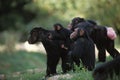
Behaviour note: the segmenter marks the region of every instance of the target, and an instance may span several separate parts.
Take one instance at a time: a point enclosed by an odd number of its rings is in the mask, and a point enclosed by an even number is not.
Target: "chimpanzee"
[[[52,39],[59,40],[61,40],[61,45],[60,43],[61,48],[68,49],[69,49],[71,41],[70,37],[71,31],[63,27],[60,23],[57,23],[53,25],[55,33],[55,34],[52,35]]]
[[[70,64],[70,56],[69,51],[71,50],[71,46],[72,42],[70,38],[71,31],[63,27],[62,24],[58,23],[56,23],[52,26],[54,27],[54,32],[56,33],[52,34],[52,35],[51,39],[54,40],[59,40],[59,44],[62,49],[66,49],[64,51],[66,50],[67,56],[67,60],[66,58],[67,61],[64,61],[68,64],[66,66],[70,67],[69,68],[70,71],[72,68]],[[66,56],[65,52],[64,54],[63,52],[61,55],[62,56]],[[64,57],[62,58],[65,59]],[[68,69],[67,68],[67,70],[68,70]]]
[[[109,30],[108,29],[107,27],[103,26],[101,26],[97,25],[97,23],[91,20],[85,20],[84,18],[76,17],[72,19],[71,26],[72,26],[71,30],[73,30],[77,27],[85,27],[85,28],[88,32],[88,33],[96,45],[99,52],[98,53],[98,60],[101,62],[105,62],[106,60],[106,54],[105,50],[107,50],[112,57],[114,58],[118,56],[119,54],[119,53],[114,47],[114,39],[111,39],[110,36],[109,38],[107,34]]]
[[[73,61],[78,65],[76,66],[80,66],[80,61],[82,61],[83,65],[86,69],[90,70],[90,71],[94,69],[95,65],[95,50],[94,43],[90,37],[89,36],[87,31],[83,28],[76,28],[74,32],[70,35],[70,38],[74,40],[74,47],[71,54],[72,56]]]
[[[93,76],[94,80],[119,80],[120,78],[120,56],[118,56],[118,57],[110,61],[104,63],[96,67],[93,72]]]
[[[57,73],[56,70],[57,65],[60,58],[64,58],[65,59],[63,60],[62,61],[62,68],[63,72],[66,72],[67,68],[67,66],[66,65],[64,60],[65,60],[66,58],[66,54],[65,56],[61,56],[62,53],[67,54],[65,50],[64,49],[60,49],[62,48],[58,45],[59,41],[57,40],[50,40],[48,37],[50,33],[54,34],[54,31],[47,30],[40,27],[35,27],[37,28],[33,28],[30,33],[30,36],[28,40],[29,44],[34,44],[38,42],[42,42],[43,45],[47,53],[47,64],[46,77],[52,75],[56,74]]]

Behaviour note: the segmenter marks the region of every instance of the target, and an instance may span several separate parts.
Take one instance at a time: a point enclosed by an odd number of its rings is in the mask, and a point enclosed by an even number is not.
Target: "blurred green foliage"
[[[66,28],[67,26],[67,25],[73,17],[79,16],[87,19],[91,19],[97,21],[100,25],[111,26],[115,28],[119,36],[120,34],[120,10],[119,10],[120,8],[119,3],[120,5],[120,0],[98,0],[100,1],[94,0],[56,0],[0,0],[0,31],[9,30],[13,30],[17,31],[21,33],[21,40],[25,41],[27,36],[29,32],[33,27],[40,26],[51,29],[54,23],[58,22],[62,23]]]

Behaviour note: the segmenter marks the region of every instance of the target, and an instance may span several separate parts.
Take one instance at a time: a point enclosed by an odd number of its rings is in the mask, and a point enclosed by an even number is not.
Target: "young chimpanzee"
[[[107,50],[112,57],[114,58],[118,56],[119,54],[119,52],[115,49],[114,44],[114,37],[111,39],[109,35],[110,34],[106,34],[109,33],[109,29],[107,27],[103,26],[98,26],[97,23],[91,20],[86,20],[82,18],[78,17],[76,17],[72,19],[71,26],[72,26],[71,30],[73,30],[78,27],[85,27],[85,28],[88,32],[88,33],[96,45],[99,52],[98,53],[98,60],[101,62],[105,62],[106,58],[106,54],[105,50]],[[113,35],[114,33],[112,29]]]
[[[60,45],[62,47],[60,48],[69,49],[71,41],[70,38],[71,31],[63,27],[60,23],[57,23],[53,25],[55,33],[55,34],[52,35],[52,39],[58,40],[62,40],[61,41]]]
[[[119,80],[120,78],[120,56],[116,58],[115,59],[108,62],[102,64],[96,67],[93,72],[93,76],[94,80]]]
[[[75,62],[77,66],[80,66],[80,61],[82,61],[83,66],[87,69],[91,71],[92,70],[94,69],[95,65],[95,50],[94,43],[90,37],[89,36],[87,31],[83,28],[76,28],[74,32],[73,32],[70,37],[73,41],[74,39],[74,48],[72,49],[72,53],[71,53],[73,61]]]

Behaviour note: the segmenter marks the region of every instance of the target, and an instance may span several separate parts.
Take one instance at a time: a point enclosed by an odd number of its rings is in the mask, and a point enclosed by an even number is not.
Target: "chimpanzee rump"
[[[112,80],[118,80],[120,77],[120,56],[116,58],[115,59],[108,62],[104,63],[99,66],[96,67],[93,72],[93,76],[94,80],[109,80],[107,79]]]
[[[38,42],[42,42],[43,45],[47,53],[47,64],[46,77],[51,75],[52,74],[53,75],[57,73],[56,70],[57,65],[60,58],[62,59],[62,68],[63,72],[66,72],[67,70],[66,61],[67,51],[63,49],[60,48],[58,44],[60,42],[57,40],[52,40],[48,39],[49,34],[54,32],[52,31],[46,30],[40,27],[36,28],[33,28],[30,33],[30,36],[28,40],[29,44],[34,44]]]
[[[107,28],[103,26],[97,26],[96,30],[95,28],[91,35],[91,37],[96,45],[97,49],[99,50],[98,55],[98,57],[99,61],[103,62],[106,61],[106,49],[112,57],[115,58],[120,55],[118,51],[115,49],[114,40],[110,39],[107,35]]]
[[[89,70],[93,70],[95,66],[95,49],[94,44],[92,40],[89,36],[86,30],[82,28],[75,31],[77,31],[77,36],[73,37],[70,37],[75,40],[74,45],[74,47],[71,54],[72,56],[73,61],[79,66],[80,66],[80,61],[82,61],[83,66]]]

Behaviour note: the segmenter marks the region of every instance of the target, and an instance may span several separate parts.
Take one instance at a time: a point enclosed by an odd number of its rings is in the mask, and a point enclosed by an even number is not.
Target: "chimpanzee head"
[[[92,75],[94,79],[95,80],[107,80],[108,74],[109,73],[105,71],[107,70],[102,66],[97,66],[93,71]]]
[[[75,28],[74,32],[70,35],[71,40],[72,39],[76,39],[80,37],[83,37],[87,35],[85,31],[86,30],[81,28],[79,29],[80,28]]]
[[[78,35],[81,36],[85,36],[86,34],[84,29],[78,29]]]
[[[64,27],[59,23],[57,23],[53,25],[55,31],[59,31]]]
[[[84,18],[76,17],[72,19],[71,23],[72,29],[70,30],[74,30],[75,26],[81,22],[84,22],[85,21]]]
[[[30,37],[28,39],[29,44],[33,44],[41,41],[47,37],[48,36],[48,32],[50,32],[40,27],[35,27],[37,28],[33,28],[30,32]]]

